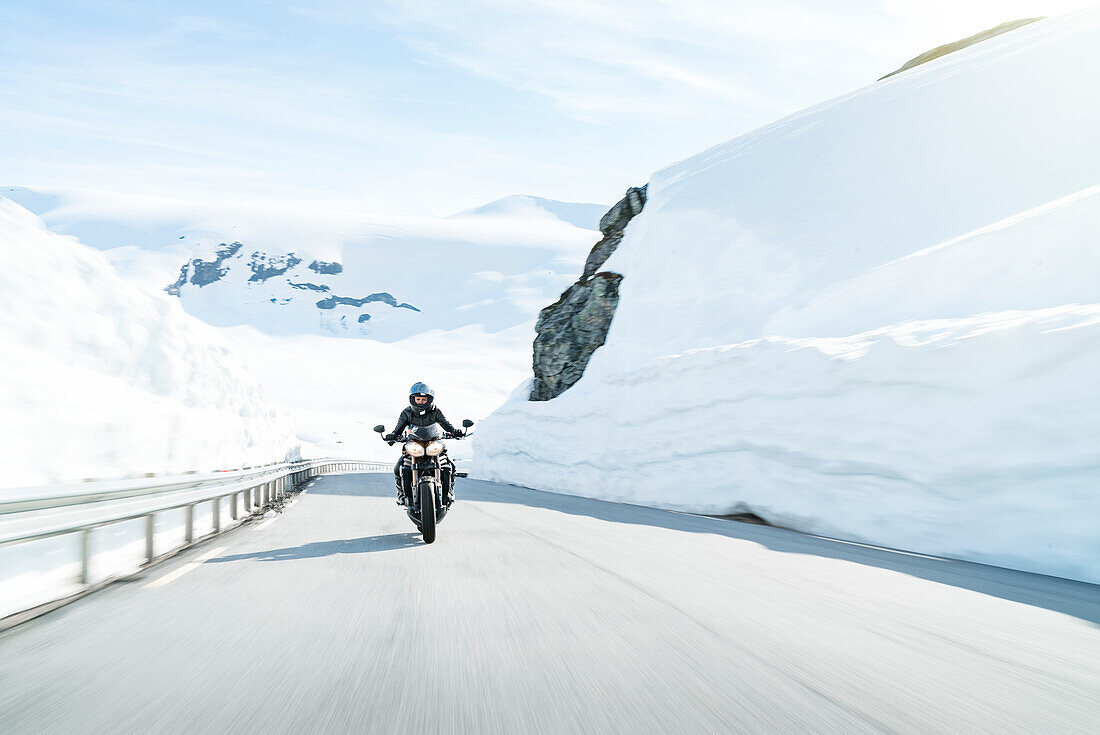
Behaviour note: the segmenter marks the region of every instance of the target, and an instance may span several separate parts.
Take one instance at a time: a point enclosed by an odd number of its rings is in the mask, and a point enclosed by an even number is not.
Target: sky
[[[132,1],[5,0],[0,6],[0,185],[83,188],[202,201],[305,205],[383,214],[442,216],[515,193],[609,205],[660,168],[818,102],[864,87],[923,51],[1013,19],[1065,13],[1092,3],[1079,0],[776,0],[637,0],[606,2],[579,0],[384,0]]]

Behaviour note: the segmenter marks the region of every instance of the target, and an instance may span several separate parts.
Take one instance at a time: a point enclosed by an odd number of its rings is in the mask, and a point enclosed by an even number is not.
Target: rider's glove
[[[459,438],[463,437],[465,434],[465,430],[461,428],[456,428],[452,433],[454,437]]]
[[[384,435],[382,439],[392,445],[396,440],[396,435],[392,433]]]

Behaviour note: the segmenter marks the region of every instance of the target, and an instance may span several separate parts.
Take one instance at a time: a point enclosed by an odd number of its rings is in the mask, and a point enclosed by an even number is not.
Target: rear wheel
[[[424,481],[419,484],[421,532],[425,543],[430,544],[435,541],[436,521],[435,488],[432,481]]]

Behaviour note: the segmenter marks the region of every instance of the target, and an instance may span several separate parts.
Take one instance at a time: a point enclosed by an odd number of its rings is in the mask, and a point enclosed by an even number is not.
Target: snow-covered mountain
[[[546,220],[554,219],[586,230],[597,231],[600,220],[607,209],[605,205],[563,202],[527,195],[513,195],[496,200],[480,207],[453,214],[448,219],[466,219],[504,217],[523,219]]]
[[[774,523],[832,536],[1100,582],[1100,380],[1100,103],[1100,9],[1026,25],[801,112],[657,172],[649,182],[644,208],[628,223],[621,243],[601,267],[616,278],[610,326],[579,381],[552,399],[532,402],[530,381],[480,426],[475,464],[483,477],[546,489],[713,514],[752,512]],[[591,324],[543,316],[542,328],[583,330]]]
[[[148,286],[156,286],[179,298],[188,312],[215,326],[251,325],[272,335],[311,334],[368,338],[390,342],[433,329],[453,330],[478,323],[491,333],[533,320],[539,308],[576,277],[578,259],[599,235],[579,226],[598,222],[601,205],[573,204],[526,196],[509,197],[444,219],[385,218],[338,211],[234,208],[78,191],[43,192],[10,187],[4,194],[40,215],[55,232],[73,235],[102,250],[122,273]]]
[[[8,487],[126,476],[133,473],[225,469],[296,457],[299,447],[288,415],[272,406],[254,376],[228,347],[217,330],[186,314],[177,302],[123,280],[101,254],[71,238],[49,232],[38,218],[15,203],[0,198],[0,344],[4,347],[0,368],[0,415],[0,461],[7,468],[1,483]]]

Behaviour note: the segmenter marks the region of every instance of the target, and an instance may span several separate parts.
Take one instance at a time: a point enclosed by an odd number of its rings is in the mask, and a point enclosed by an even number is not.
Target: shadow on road
[[[337,554],[356,554],[395,550],[423,545],[420,535],[415,533],[399,533],[350,539],[314,542],[293,547],[265,550],[244,554],[228,555],[210,559],[207,563],[231,562],[251,559],[261,561],[276,561],[322,557]]]
[[[1058,612],[1100,625],[1100,586],[1091,584],[964,561],[913,556],[904,552],[874,548],[812,536],[790,530],[680,513],[648,507],[610,502],[470,479],[460,479],[456,484],[456,500],[519,504],[611,522],[646,525],[684,532],[713,534],[754,542],[781,553],[803,554],[836,559],[882,568],[1008,600]],[[310,493],[389,497],[394,495],[393,478],[389,473],[363,473],[324,478],[309,489]]]

